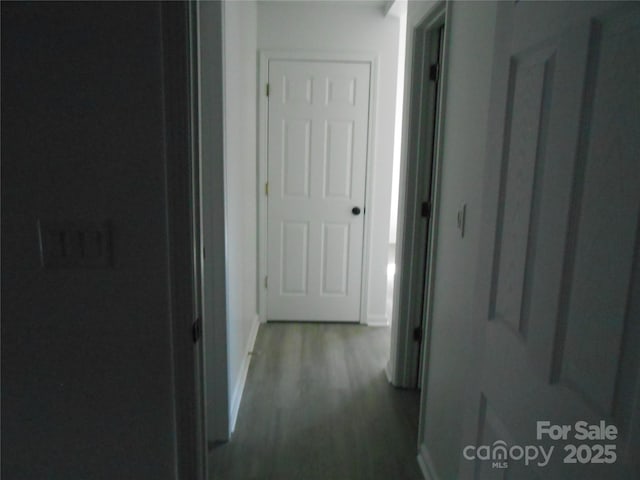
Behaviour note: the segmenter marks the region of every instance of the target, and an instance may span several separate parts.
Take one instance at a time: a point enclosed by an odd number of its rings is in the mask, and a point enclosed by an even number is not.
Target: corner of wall
[[[390,358],[387,362],[385,366],[385,372],[387,380],[390,384],[394,385],[395,380],[394,375],[394,367],[392,363],[392,358]]]
[[[440,478],[437,474],[432,462],[431,457],[425,445],[421,444],[419,448],[417,459],[419,466],[425,480],[440,480]]]
[[[229,427],[230,433],[234,433],[242,397],[251,360],[252,353],[260,324],[259,316],[255,314],[252,320],[252,325],[246,346],[244,350],[244,357],[236,383],[233,389],[233,394],[230,407],[230,423]]]
[[[389,319],[387,315],[383,314],[367,314],[367,325],[371,327],[389,327]]]

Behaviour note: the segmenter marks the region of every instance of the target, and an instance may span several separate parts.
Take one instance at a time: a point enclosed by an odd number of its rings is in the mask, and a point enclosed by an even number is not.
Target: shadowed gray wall
[[[419,433],[420,442],[427,450],[441,479],[456,478],[461,449],[465,390],[469,377],[470,354],[472,343],[470,323],[472,316],[483,187],[481,179],[483,170],[495,17],[495,2],[456,2],[452,6],[448,27],[450,31],[448,50],[448,81],[445,100],[439,224],[435,227],[436,243],[433,305],[431,321],[431,339],[425,356],[423,368],[428,368],[426,388],[423,392],[422,415],[422,429]],[[467,204],[465,233],[462,239],[457,228],[457,211],[463,203]],[[411,2],[409,6],[410,15],[417,6]]]
[[[199,25],[199,71],[201,180],[202,184],[202,241],[206,253],[203,264],[204,337],[205,367],[206,438],[210,442],[229,439],[229,404],[228,395],[229,385],[227,336],[228,336],[226,288],[226,215],[223,155],[223,88],[222,11],[220,2],[202,2],[198,5]]]
[[[175,477],[175,435],[171,357],[164,108],[160,5],[155,3],[2,4],[2,476],[6,479],[166,479]],[[112,268],[44,270],[40,265],[37,220],[109,220],[113,227],[114,260]]]

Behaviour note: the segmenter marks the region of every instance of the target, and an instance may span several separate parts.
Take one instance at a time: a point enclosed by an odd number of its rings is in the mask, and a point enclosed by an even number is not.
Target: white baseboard
[[[394,380],[392,368],[391,364],[391,360],[389,360],[386,364],[385,369],[386,377],[388,381],[391,385],[394,385]]]
[[[234,433],[240,405],[246,381],[248,371],[252,357],[250,353],[253,350],[258,330],[260,325],[260,321],[258,315],[255,315],[253,319],[252,326],[246,346],[244,359],[241,367],[239,376],[233,391],[232,401],[230,407],[230,433]]]
[[[440,480],[434,467],[429,453],[425,445],[421,444],[419,448],[417,459],[420,468],[422,473],[425,480]]]
[[[367,322],[366,322],[368,326],[377,327],[388,327],[390,323],[389,324],[389,319],[387,315],[373,314],[368,314],[367,317]]]

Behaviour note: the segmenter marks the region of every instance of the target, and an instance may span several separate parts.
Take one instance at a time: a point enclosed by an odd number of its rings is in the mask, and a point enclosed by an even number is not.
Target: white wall
[[[257,152],[256,148],[257,102],[257,6],[255,1],[226,1],[223,5],[224,33],[224,121],[226,217],[227,239],[227,331],[230,419],[230,429],[234,427],[250,359],[249,352],[252,348],[258,328],[257,305],[257,216],[256,192]]]
[[[157,3],[2,4],[2,477],[8,479],[135,478],[176,479],[176,434],[172,364],[166,174],[161,9]],[[46,270],[41,267],[37,220],[111,220],[114,234],[114,263],[111,268]]]
[[[479,235],[485,144],[496,8],[494,2],[452,2],[448,18],[449,42],[445,46],[447,58],[444,139],[441,177],[439,222],[435,227],[437,247],[435,257],[435,287],[430,338],[426,354],[427,388],[423,389],[421,430],[419,434],[422,460],[442,479],[456,478],[462,444],[462,411],[470,361],[472,308],[476,274],[477,250]],[[465,237],[461,239],[456,222],[457,210],[463,202],[467,204]],[[410,2],[408,18],[415,20],[421,18],[430,5]],[[411,60],[407,56],[407,69],[409,73]]]
[[[373,162],[373,191],[366,194],[372,195],[372,208],[366,215],[371,215],[370,250],[370,263],[364,267],[368,282],[366,319],[371,324],[388,324],[386,312],[386,273],[391,197],[391,185],[393,157],[397,59],[399,36],[399,19],[393,16],[385,17],[380,2],[359,1],[353,2],[308,1],[304,2],[265,2],[258,2],[258,48],[262,50],[273,50],[327,52],[352,52],[373,53],[378,56],[377,101],[375,106],[374,131],[370,133],[375,137],[374,149],[368,160]]]
[[[394,144],[392,179],[391,206],[390,218],[389,239],[389,244],[395,244],[397,235],[398,209],[400,170],[402,150],[403,109],[404,101],[405,75],[406,47],[407,9],[409,3],[405,0],[396,0],[393,6],[397,5],[397,12],[394,11],[394,15],[398,17],[400,22],[398,56],[397,79],[397,93],[395,117]]]

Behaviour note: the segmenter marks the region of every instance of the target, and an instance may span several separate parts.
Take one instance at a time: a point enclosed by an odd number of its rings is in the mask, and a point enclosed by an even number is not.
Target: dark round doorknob
[[[352,208],[352,213],[355,215],[359,215],[361,213],[361,209],[357,206]]]

